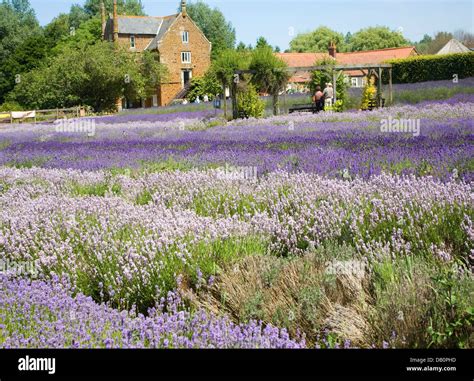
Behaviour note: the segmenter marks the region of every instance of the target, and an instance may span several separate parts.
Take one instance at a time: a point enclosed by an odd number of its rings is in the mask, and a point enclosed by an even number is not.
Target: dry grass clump
[[[187,298],[195,307],[203,307],[216,313],[226,312],[237,322],[258,319],[282,327],[286,327],[291,335],[305,334],[307,342],[311,345],[315,343],[319,335],[326,329],[336,334],[342,339],[351,341],[352,345],[362,347],[369,347],[370,328],[366,318],[369,307],[368,277],[363,265],[357,267],[363,271],[341,271],[349,261],[339,261],[335,267],[317,252],[303,257],[288,259],[265,256],[247,257],[225,268],[214,285],[201,292],[184,291]]]

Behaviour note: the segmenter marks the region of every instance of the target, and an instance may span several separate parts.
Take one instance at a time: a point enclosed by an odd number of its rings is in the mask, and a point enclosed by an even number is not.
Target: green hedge
[[[390,60],[386,62],[393,65],[393,71],[392,76],[393,83],[412,83],[439,80],[445,80],[452,79],[455,74],[460,78],[474,77],[474,52],[470,53],[462,53],[443,55],[436,55],[418,56],[402,59]]]

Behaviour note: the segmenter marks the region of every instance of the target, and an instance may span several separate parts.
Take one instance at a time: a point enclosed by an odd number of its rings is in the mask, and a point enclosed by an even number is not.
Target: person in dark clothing
[[[320,86],[316,86],[316,91],[313,97],[313,102],[315,103],[316,107],[316,112],[323,110],[323,104],[324,100],[323,93]]]

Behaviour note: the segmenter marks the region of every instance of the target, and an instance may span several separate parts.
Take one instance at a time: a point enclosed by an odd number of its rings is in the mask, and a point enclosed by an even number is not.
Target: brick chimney
[[[118,40],[119,30],[118,25],[118,21],[117,4],[117,0],[114,0],[113,5],[113,39],[116,43]]]
[[[187,16],[186,1],[187,0],[182,0],[181,3],[181,12],[185,18]]]
[[[104,3],[105,2],[101,1],[101,6],[100,4],[101,9],[101,13],[102,31],[102,39],[105,40],[105,36],[106,22],[106,16]]]
[[[329,55],[335,59],[336,59],[337,51],[336,45],[333,40],[330,44],[328,50]]]

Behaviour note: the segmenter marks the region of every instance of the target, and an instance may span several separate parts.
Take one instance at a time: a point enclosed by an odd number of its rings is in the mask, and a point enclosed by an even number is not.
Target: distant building
[[[335,45],[331,44],[328,49],[328,53],[277,53],[276,55],[288,64],[289,67],[299,67],[314,66],[317,61],[326,58],[332,57],[338,65],[355,65],[380,64],[387,60],[405,58],[418,55],[415,47],[407,47],[380,49],[376,50],[345,53],[338,53]],[[349,82],[352,87],[364,87],[366,82],[367,70],[348,70],[343,73],[348,77]],[[296,89],[301,89],[307,86],[311,79],[311,73],[303,71],[295,73],[288,83],[290,87]]]
[[[451,39],[437,54],[437,55],[441,55],[457,53],[462,53],[471,52],[471,49],[470,49],[464,45],[459,41],[455,39]]]
[[[130,52],[156,51],[159,55],[159,62],[167,66],[168,72],[167,81],[159,86],[155,95],[149,99],[143,100],[141,105],[127,103],[123,106],[137,107],[135,106],[152,107],[169,105],[174,99],[184,97],[191,78],[203,76],[211,64],[211,43],[197,25],[191,20],[186,11],[186,0],[181,0],[181,13],[162,17],[136,16],[117,15],[117,2],[114,0],[114,14],[106,21],[104,8],[102,6],[102,17],[103,39],[113,41],[127,47]]]

